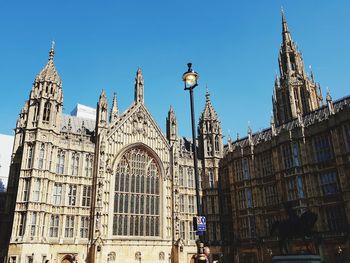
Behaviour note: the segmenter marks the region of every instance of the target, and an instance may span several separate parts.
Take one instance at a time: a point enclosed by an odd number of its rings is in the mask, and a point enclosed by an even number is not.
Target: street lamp
[[[195,121],[194,104],[193,93],[193,89],[198,85],[197,81],[199,78],[199,74],[192,69],[192,63],[187,63],[188,69],[183,75],[182,79],[184,82],[185,86],[184,90],[189,90],[190,96],[191,118],[192,132],[192,136],[193,140],[192,147],[194,164],[195,184],[196,195],[197,211],[197,216],[201,216],[202,214],[200,201],[199,186],[198,160],[197,155],[196,138]],[[205,256],[203,253],[203,244],[201,241],[201,237],[197,244],[197,262],[205,262]]]

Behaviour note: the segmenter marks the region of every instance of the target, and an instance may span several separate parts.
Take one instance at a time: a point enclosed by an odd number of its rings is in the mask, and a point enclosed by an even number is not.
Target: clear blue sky
[[[220,117],[225,136],[229,129],[233,138],[238,131],[242,137],[246,135],[249,121],[254,132],[269,126],[272,105],[271,101],[275,72],[278,67],[277,57],[281,40],[281,24],[280,9],[283,5],[292,35],[303,55],[306,66],[311,65],[316,79],[325,93],[328,85],[334,100],[350,94],[350,2],[309,0],[278,1],[274,0],[258,1],[192,1],[184,0],[168,1],[164,0],[152,1],[0,1],[0,79],[1,91],[0,116],[1,122],[0,133],[11,134],[19,112],[28,96],[35,76],[46,63],[52,38],[56,43],[55,63],[63,82],[64,104],[65,113],[69,113],[77,102],[95,107],[101,89],[105,89],[111,102],[113,92],[117,92],[120,110],[124,111],[132,102],[134,77],[138,66],[142,68],[145,80],[145,103],[164,132],[166,115],[170,105],[174,107],[178,120],[180,134],[190,137],[189,94],[184,91],[181,76],[186,69],[186,63],[191,61],[200,75],[199,86],[195,91],[196,116],[197,120],[204,106],[205,85],[209,88],[213,104]]]

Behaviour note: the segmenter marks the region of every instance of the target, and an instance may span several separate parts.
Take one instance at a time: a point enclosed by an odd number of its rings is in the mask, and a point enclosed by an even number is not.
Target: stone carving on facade
[[[160,261],[164,261],[165,259],[165,253],[164,252],[160,252],[159,255],[159,259]]]
[[[114,252],[110,252],[107,256],[107,261],[110,262],[115,262],[116,258],[116,253]]]
[[[135,260],[139,261],[140,263],[141,259],[141,255],[142,256],[141,252],[136,252],[135,255]]]
[[[134,134],[139,133],[144,135],[145,137],[147,134],[147,129],[148,123],[147,118],[144,112],[140,109],[138,109],[138,110],[133,117],[132,125],[132,133]]]

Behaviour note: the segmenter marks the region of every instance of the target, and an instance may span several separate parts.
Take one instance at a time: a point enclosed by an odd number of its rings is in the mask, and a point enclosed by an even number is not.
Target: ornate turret
[[[141,68],[138,68],[135,79],[135,94],[134,99],[135,103],[144,103],[144,81]]]
[[[117,100],[116,93],[114,93],[112,107],[111,106],[110,117],[110,123],[113,123],[118,117],[119,112]]]
[[[29,104],[26,110],[27,112],[26,128],[40,128],[51,129],[59,133],[60,125],[60,119],[62,112],[63,103],[62,84],[61,79],[54,65],[54,42],[49,52],[49,56],[47,64],[45,66],[36,77],[31,90],[29,98]]]
[[[283,10],[282,11],[282,43],[279,55],[279,65],[280,77],[276,76],[273,100],[272,98],[275,122],[278,126],[291,120],[296,118],[299,110],[302,116],[319,108],[322,101],[322,94],[314,80],[313,72],[310,79],[305,72],[303,58],[296,45],[292,39]]]
[[[176,116],[174,110],[172,106],[170,106],[170,108],[168,112],[168,115],[166,119],[166,129],[167,139],[170,141],[175,141],[177,138],[177,123]]]
[[[217,114],[212,105],[209,93],[207,89],[206,94],[206,102],[205,107],[201,115],[199,123],[199,129],[200,141],[202,144],[202,153],[204,157],[218,157],[222,156],[223,145],[222,140],[222,134],[221,125]]]

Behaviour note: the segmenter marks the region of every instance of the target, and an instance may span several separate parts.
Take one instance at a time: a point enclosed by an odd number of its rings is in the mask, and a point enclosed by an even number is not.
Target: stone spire
[[[55,53],[54,46],[54,41],[49,51],[47,63],[35,78],[30,94],[29,101],[30,99],[29,105],[28,116],[29,120],[27,128],[41,128],[50,129],[58,132],[60,128],[60,118],[63,108],[63,96],[61,79],[56,69],[54,62],[54,57]]]
[[[200,117],[199,124],[199,134],[202,153],[205,158],[218,157],[222,155],[223,148],[222,135],[221,124],[219,120],[218,116],[211,102],[210,95],[208,89],[207,89],[205,94],[206,100],[205,106],[203,111]]]
[[[141,68],[138,68],[135,79],[135,94],[134,99],[135,103],[144,103],[144,80]]]
[[[201,119],[213,119],[218,120],[218,116],[211,102],[210,95],[210,94],[207,88],[206,91],[206,95],[205,93],[206,101],[205,107],[201,115]]]
[[[40,82],[41,81],[48,81],[61,85],[61,79],[55,67],[54,62],[54,57],[55,53],[54,46],[54,41],[49,52],[48,61],[44,68],[43,68],[37,76],[35,80],[36,81]]]
[[[290,121],[298,117],[298,111],[302,115],[304,115],[319,108],[322,101],[322,95],[318,90],[316,82],[315,84],[313,72],[309,78],[305,72],[304,64],[302,56],[292,38],[288,26],[284,11],[282,9],[282,42],[278,58],[279,66],[280,76],[276,76],[273,99],[272,99],[274,115],[276,126]]]
[[[114,122],[118,117],[119,111],[118,106],[116,93],[114,93],[112,107],[111,106],[110,117],[110,123]]]
[[[282,31],[283,41],[283,45],[285,45],[292,41],[291,35],[288,29],[288,25],[286,20],[283,8],[281,8],[282,22]]]

